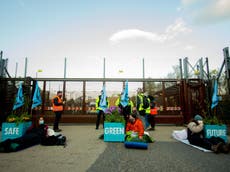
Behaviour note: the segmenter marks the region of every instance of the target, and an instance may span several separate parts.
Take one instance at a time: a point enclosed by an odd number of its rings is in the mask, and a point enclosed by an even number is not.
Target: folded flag
[[[103,85],[103,87],[100,101],[99,106],[105,113],[106,108],[107,110],[107,105],[106,94],[105,85]]]
[[[14,110],[24,105],[24,99],[23,92],[22,83],[20,83],[17,94],[16,99],[14,104],[13,109]]]
[[[217,80],[215,80],[214,85],[214,87],[212,99],[211,109],[213,109],[216,105],[217,107],[219,99],[218,92],[218,85]]]
[[[35,92],[34,90],[33,100],[32,109],[42,104],[42,98],[41,100],[40,90],[37,82],[36,81]]]
[[[128,104],[129,99],[128,92],[128,81],[125,82],[125,87],[122,95],[121,96],[121,101],[120,102],[123,107],[126,107]]]

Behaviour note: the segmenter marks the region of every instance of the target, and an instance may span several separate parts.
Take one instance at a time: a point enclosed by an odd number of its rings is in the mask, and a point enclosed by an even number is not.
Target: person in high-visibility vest
[[[141,88],[138,88],[137,92],[137,96],[136,109],[139,113],[141,116],[145,116],[145,109],[143,107],[143,100],[144,94]]]
[[[155,130],[155,115],[157,115],[157,110],[155,106],[156,106],[156,102],[154,97],[150,95],[148,95],[148,99],[150,100],[150,106],[148,110],[149,110],[148,113],[149,111],[148,115],[149,113],[148,118],[148,122],[150,123],[151,127],[147,129],[150,130]]]
[[[124,124],[126,125],[130,114],[134,111],[133,110],[134,105],[131,99],[130,100],[130,96],[128,100],[128,105],[124,107],[121,105],[121,97],[123,93],[123,91],[121,94],[117,99],[115,103],[115,106],[119,107],[121,110],[121,112],[123,115],[126,123]]]
[[[136,109],[139,115],[140,120],[141,119],[144,126],[146,125],[145,123],[146,109],[142,106],[144,106],[144,101],[143,103],[144,99],[143,101],[145,95],[144,94],[142,89],[140,88],[138,88],[137,93],[136,105]]]
[[[55,113],[55,118],[53,128],[55,132],[59,132],[63,130],[59,129],[59,122],[61,118],[63,111],[63,106],[65,102],[62,99],[62,91],[58,91],[56,96],[52,99],[53,112]]]
[[[145,110],[145,126],[144,126],[146,130],[150,125],[149,121],[150,113],[150,107],[149,105]],[[149,104],[150,106],[150,100],[149,95],[146,94],[148,102],[149,102]]]
[[[96,130],[100,129],[99,128],[100,120],[101,120],[101,116],[103,116],[103,128],[104,126],[105,114],[102,108],[101,106],[100,108],[100,104],[102,92],[101,90],[101,95],[98,96],[96,100],[96,105],[97,115],[96,126]],[[109,106],[109,102],[106,96],[106,101],[107,109]]]

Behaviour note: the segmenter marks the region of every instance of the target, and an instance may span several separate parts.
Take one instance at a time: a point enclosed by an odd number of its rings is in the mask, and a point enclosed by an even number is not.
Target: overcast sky
[[[3,58],[8,58],[8,70],[13,78],[15,75],[16,61],[18,64],[17,76],[24,76],[24,71],[25,57],[28,57],[28,64],[27,75],[35,78],[37,70],[41,69],[44,72],[38,73],[38,77],[64,77],[64,58],[67,57],[67,77],[74,77],[78,78],[89,77],[103,77],[103,58],[105,58],[106,64],[106,77],[116,77],[133,78],[142,77],[142,59],[145,58],[145,77],[158,78],[164,78],[169,73],[173,71],[172,66],[179,64],[179,58],[188,57],[191,64],[193,65],[202,57],[208,57],[210,69],[219,69],[223,60],[223,48],[230,45],[230,0],[110,0],[0,0],[0,26],[0,48],[3,52]],[[123,73],[118,72],[123,69]]]

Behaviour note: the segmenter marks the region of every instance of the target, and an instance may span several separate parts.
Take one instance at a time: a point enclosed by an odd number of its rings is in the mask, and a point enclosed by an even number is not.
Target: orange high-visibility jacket
[[[63,111],[63,102],[61,98],[57,96],[56,96],[52,99],[53,111]],[[58,100],[58,105],[55,105],[54,100],[55,99],[57,98]]]
[[[138,133],[138,136],[143,136],[144,134],[144,127],[142,121],[138,118],[137,117],[134,123],[128,122],[126,128],[126,132],[129,131],[133,131]]]

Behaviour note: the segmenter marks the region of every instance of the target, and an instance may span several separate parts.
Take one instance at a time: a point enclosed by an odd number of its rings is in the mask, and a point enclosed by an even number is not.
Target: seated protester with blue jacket
[[[216,153],[222,152],[223,153],[228,153],[229,151],[229,145],[225,143],[225,142],[222,138],[218,137],[205,138],[204,133],[204,126],[203,119],[200,115],[196,115],[187,126],[187,135],[188,141],[192,144],[206,149],[211,150]]]

